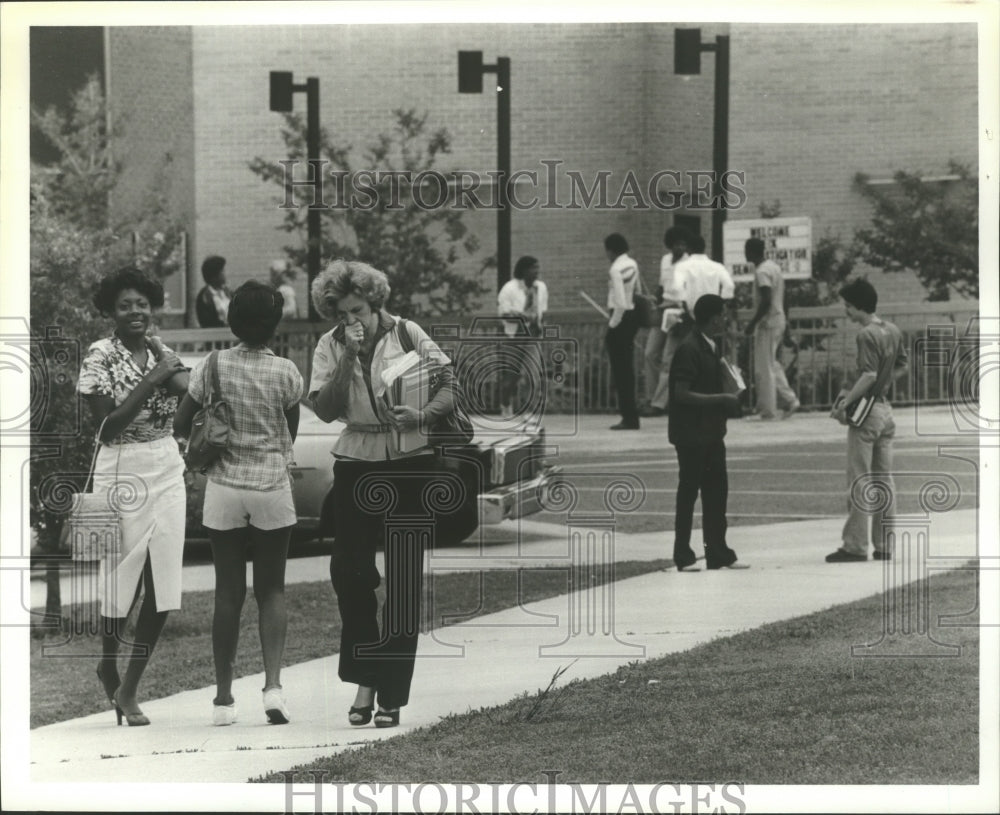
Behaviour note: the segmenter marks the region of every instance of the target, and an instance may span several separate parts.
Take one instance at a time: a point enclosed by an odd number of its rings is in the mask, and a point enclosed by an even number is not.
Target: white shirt
[[[210,285],[208,287],[219,319],[226,325],[228,321],[228,310],[230,302],[230,297],[224,289],[216,288]]]
[[[669,252],[662,256],[660,266],[659,284],[662,288],[664,293],[664,299],[670,299],[669,295],[674,290],[674,270],[676,265],[673,259],[673,254]],[[689,258],[689,256],[686,252],[677,262],[678,264]]]
[[[282,318],[298,318],[298,311],[295,290],[289,283],[283,283],[276,288],[283,295],[284,303],[282,313]]]
[[[544,282],[536,280],[532,287],[532,303],[530,311],[527,307],[528,303],[528,289],[523,280],[513,278],[504,284],[497,296],[498,310],[498,315],[502,316],[513,315],[524,315],[541,326],[544,314],[547,310],[548,298],[547,288]],[[522,324],[518,319],[504,322],[505,333],[509,336],[514,336]]]
[[[624,312],[634,308],[633,297],[639,273],[637,264],[626,252],[616,258],[609,269],[609,286],[607,304],[608,310],[620,312],[616,320],[614,312],[611,317],[610,323],[613,327],[619,323]]]
[[[757,287],[769,287],[771,291],[771,299],[769,313],[760,321],[760,325],[770,328],[781,326],[784,315],[783,309],[784,291],[784,282],[779,265],[771,260],[765,260],[755,269],[755,276]]]
[[[694,254],[674,265],[674,290],[671,298],[685,303],[689,312],[693,315],[694,305],[700,297],[706,294],[714,294],[730,300],[734,295],[735,287],[731,275],[724,265],[713,261],[703,254]]]

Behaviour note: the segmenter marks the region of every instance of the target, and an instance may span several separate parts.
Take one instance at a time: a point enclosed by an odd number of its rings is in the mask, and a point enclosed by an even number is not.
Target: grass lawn
[[[69,635],[53,633],[31,639],[30,677],[31,728],[107,710],[109,706],[95,674],[101,639],[93,634],[74,635],[64,647],[55,647]],[[211,637],[213,592],[185,592],[182,610],[170,614],[154,655],[139,687],[140,700],[162,697],[215,684]],[[521,589],[517,587],[518,571],[451,573],[434,575],[434,618],[430,624],[436,628],[444,615],[455,615],[453,623],[525,603],[567,593],[570,574],[568,568],[521,569]],[[289,628],[284,660],[285,666],[326,656],[337,651],[340,637],[340,620],[333,591],[328,581],[290,584],[286,589]],[[240,632],[241,656],[236,665],[236,678],[263,671],[257,628],[259,615],[249,589]],[[614,578],[618,580],[665,568],[668,560],[616,562]],[[67,619],[90,619],[96,608],[67,607]],[[43,658],[43,645],[53,651]],[[125,662],[120,659],[119,668],[124,674]]]
[[[323,759],[295,770],[325,770],[325,782],[547,782],[543,771],[558,771],[557,783],[735,782],[749,784],[970,784],[978,783],[979,641],[976,627],[938,629],[937,616],[963,614],[977,607],[976,572],[958,571],[937,575],[929,581],[932,633],[939,642],[961,644],[958,658],[851,658],[850,646],[878,640],[883,606],[881,595],[726,638],[674,655],[625,667],[610,676],[569,683],[495,707],[449,717],[435,725]],[[258,780],[286,783],[277,773]],[[298,775],[295,780],[312,783],[313,775]]]

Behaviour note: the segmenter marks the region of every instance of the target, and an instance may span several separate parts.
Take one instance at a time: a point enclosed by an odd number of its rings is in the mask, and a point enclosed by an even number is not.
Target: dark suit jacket
[[[722,407],[705,407],[678,403],[675,397],[676,383],[686,381],[691,391],[704,394],[724,393],[722,376],[721,347],[718,342],[714,353],[701,332],[695,328],[685,338],[678,347],[672,360],[669,375],[668,428],[668,440],[675,446],[705,444],[722,440],[726,434],[727,411]]]
[[[196,316],[199,326],[206,328],[225,327],[226,323],[219,318],[209,286],[205,285],[196,297]]]

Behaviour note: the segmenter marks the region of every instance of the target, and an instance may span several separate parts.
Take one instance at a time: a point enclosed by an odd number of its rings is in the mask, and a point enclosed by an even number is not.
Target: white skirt
[[[99,587],[102,617],[124,617],[128,615],[148,557],[150,561],[158,613],[181,608],[181,578],[185,531],[186,499],[183,476],[184,464],[175,440],[170,436],[155,441],[107,446],[102,444],[96,461],[93,490],[96,494],[117,487],[115,505],[120,508],[121,558],[102,560]]]

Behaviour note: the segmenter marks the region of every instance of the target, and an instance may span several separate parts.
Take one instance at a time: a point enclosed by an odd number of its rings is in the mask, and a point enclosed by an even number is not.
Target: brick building
[[[268,263],[291,238],[280,230],[279,191],[248,171],[252,157],[283,158],[279,115],[268,110],[269,71],[292,70],[298,83],[313,75],[320,80],[322,124],[339,142],[361,147],[391,126],[394,107],[428,111],[431,128],[447,127],[453,150],[442,170],[492,171],[496,162],[496,106],[487,80],[484,95],[457,94],[457,50],[482,50],[487,64],[504,55],[512,61],[512,168],[538,172],[538,184],[522,180],[518,195],[569,204],[573,171],[590,187],[601,171],[607,171],[609,204],[617,200],[630,170],[642,186],[660,170],[712,170],[713,58],[703,54],[700,76],[674,75],[674,23],[597,24],[114,27],[105,30],[105,78],[113,111],[123,117],[126,136],[116,151],[127,172],[113,204],[125,212],[152,183],[161,187],[189,234],[188,302],[200,287],[199,264],[208,253],[226,255],[231,283],[266,275]],[[977,168],[977,32],[974,24],[797,25],[775,24],[704,24],[702,40],[728,33],[731,43],[729,168],[745,173],[746,204],[729,218],[758,217],[760,204],[780,200],[782,215],[810,215],[815,239],[827,233],[847,239],[870,219],[868,207],[851,185],[856,171],[884,180],[899,168],[938,177],[952,158]],[[626,234],[649,284],[655,282],[663,231],[677,215],[698,218],[704,235],[710,236],[710,211],[639,209],[633,197],[622,207],[538,207],[512,213],[513,253],[539,256],[554,310],[581,308],[580,288],[603,301],[607,267],[601,241],[612,230]],[[481,256],[460,261],[463,272],[479,275],[483,256],[495,253],[495,212],[482,210],[465,216],[482,243]],[[885,302],[920,302],[925,293],[913,276],[872,274]],[[556,162],[557,188],[549,188],[545,162]]]

